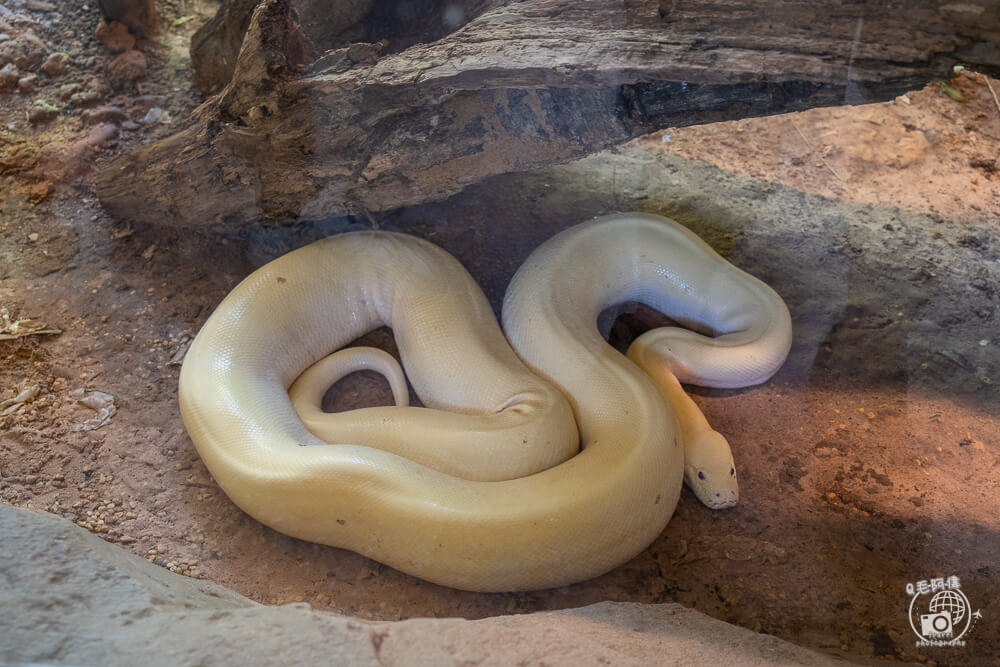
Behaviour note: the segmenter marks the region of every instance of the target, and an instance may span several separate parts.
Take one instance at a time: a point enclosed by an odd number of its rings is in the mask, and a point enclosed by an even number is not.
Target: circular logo
[[[959,589],[946,589],[933,594],[925,607],[917,603],[926,593],[917,593],[913,596],[909,609],[909,617],[911,626],[917,636],[924,641],[958,642],[969,629],[971,622],[970,604],[964,593]]]

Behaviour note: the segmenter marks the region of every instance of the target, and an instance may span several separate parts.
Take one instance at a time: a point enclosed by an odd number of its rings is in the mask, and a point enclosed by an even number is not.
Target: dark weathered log
[[[225,0],[220,6],[215,16],[199,28],[192,38],[190,49],[192,61],[192,77],[196,87],[205,95],[213,94],[221,90],[232,77],[240,47],[249,26],[253,11],[260,0]]]
[[[416,0],[377,3],[373,0],[292,0],[292,6],[298,15],[300,26],[318,54],[355,43],[377,43],[391,36],[391,52],[401,51],[416,43],[436,41],[494,4],[499,4],[499,0]],[[248,28],[253,11],[260,0],[224,0],[215,17],[201,27],[192,40],[191,54],[195,83],[204,95],[212,94],[222,89],[230,81],[243,38]]]
[[[495,6],[481,2],[464,5],[471,20],[436,42],[414,44],[396,53],[392,33],[381,43],[356,43],[307,62],[310,49],[289,0],[262,0],[256,8],[231,80],[221,94],[201,106],[184,132],[120,158],[100,173],[98,187],[104,206],[117,216],[150,223],[199,224],[215,220],[264,218],[279,221],[381,210],[443,198],[489,176],[575,158],[659,128],[778,113],[825,105],[885,100],[949,74],[952,65],[961,62],[994,74],[1000,71],[1000,15],[991,0],[970,1],[961,4],[767,0],[692,1],[618,0],[539,0]]]

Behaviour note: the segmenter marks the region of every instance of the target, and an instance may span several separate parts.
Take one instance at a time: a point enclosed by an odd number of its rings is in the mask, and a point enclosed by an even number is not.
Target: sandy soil
[[[781,373],[767,386],[736,393],[695,389],[695,397],[715,427],[729,436],[741,471],[741,504],[733,510],[712,512],[686,491],[665,533],[629,565],[589,582],[533,593],[479,595],[430,586],[352,553],[294,540],[265,528],[236,509],[213,482],[185,433],[175,399],[179,363],[187,342],[229,289],[257,265],[320,236],[370,223],[341,219],[286,228],[136,229],[99,209],[92,186],[95,166],[130,147],[171,133],[197,102],[186,77],[186,40],[208,12],[202,2],[162,2],[162,30],[155,40],[140,42],[149,70],[135,82],[121,82],[108,69],[114,55],[91,35],[100,20],[95,7],[66,2],[4,2],[0,32],[22,41],[30,31],[42,42],[39,61],[20,68],[38,77],[29,90],[0,93],[0,303],[12,321],[33,319],[61,332],[0,340],[0,501],[57,513],[167,568],[227,585],[264,604],[306,601],[318,608],[375,619],[456,615],[472,618],[586,604],[600,600],[677,601],[719,618],[815,648],[860,659],[880,656],[942,664],[984,663],[1000,655],[997,554],[1000,553],[1000,425],[995,415],[1000,384],[1000,107],[985,79],[972,73],[951,82],[964,97],[963,104],[935,84],[888,103],[665,131],[580,163],[492,180],[446,202],[376,215],[380,226],[403,229],[440,243],[465,263],[495,304],[524,256],[559,228],[610,210],[642,209],[670,214],[695,228],[731,260],[774,285],[790,304],[797,344]],[[917,648],[907,615],[907,583],[957,575],[973,608],[983,614],[961,647]],[[332,410],[390,399],[382,381],[360,375],[342,381],[329,396]],[[80,389],[113,396],[114,414],[99,428],[89,421],[100,415],[80,402]],[[611,338],[621,345],[648,323],[648,317],[623,316]],[[49,76],[40,65],[53,51],[69,55],[65,72]],[[392,349],[390,332],[375,332],[372,342]],[[83,395],[85,404],[108,406],[101,394]],[[40,98],[58,109],[31,113]]]

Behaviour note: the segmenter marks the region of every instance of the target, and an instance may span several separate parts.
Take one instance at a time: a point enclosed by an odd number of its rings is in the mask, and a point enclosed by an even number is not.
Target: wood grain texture
[[[141,222],[192,225],[218,220],[290,220],[362,213],[442,199],[490,176],[570,160],[660,128],[772,114],[821,106],[882,101],[946,76],[958,62],[994,74],[1000,71],[1000,12],[994,0],[957,3],[874,0],[801,2],[797,1],[537,0],[504,4],[470,0],[464,4],[425,0],[425,25],[392,18],[385,2],[376,3],[352,32],[369,40],[331,49],[301,27],[297,17],[316,10],[303,0],[297,9],[287,0],[263,0],[256,5],[231,78],[223,90],[196,111],[185,131],[118,159],[100,173],[98,187],[102,203],[112,214]],[[418,29],[432,36],[451,30],[435,41],[417,41]]]

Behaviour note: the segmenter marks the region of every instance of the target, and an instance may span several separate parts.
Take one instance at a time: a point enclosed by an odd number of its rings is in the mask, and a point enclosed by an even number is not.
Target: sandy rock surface
[[[603,603],[577,609],[470,621],[462,619],[417,619],[395,622],[370,622],[310,609],[308,604],[265,607],[217,585],[168,573],[58,518],[0,504],[0,576],[6,583],[0,590],[0,608],[19,611],[0,616],[0,661],[19,663],[125,665],[234,664],[460,665],[464,664],[631,665],[745,664],[830,666],[844,663],[765,635],[732,626],[676,604],[650,605]]]

